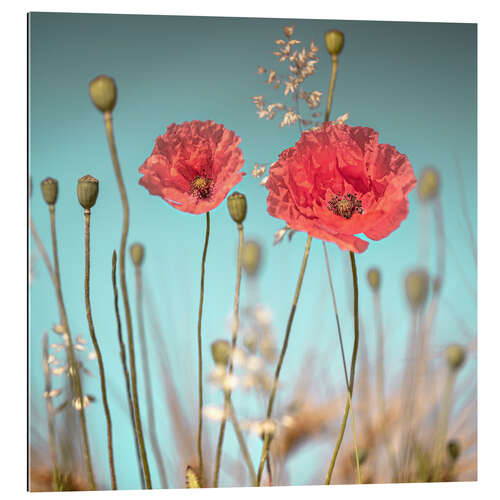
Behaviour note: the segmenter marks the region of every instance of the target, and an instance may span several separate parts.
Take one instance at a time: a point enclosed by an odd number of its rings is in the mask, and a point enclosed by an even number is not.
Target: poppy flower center
[[[204,199],[208,198],[211,194],[213,181],[206,177],[202,176],[198,176],[192,181],[191,186],[191,191],[190,191],[192,195],[198,198]]]
[[[351,218],[354,212],[362,214],[363,212],[362,204],[361,200],[358,200],[356,194],[352,194],[348,193],[341,197],[339,193],[328,202],[328,209],[337,215],[339,215],[347,219]]]

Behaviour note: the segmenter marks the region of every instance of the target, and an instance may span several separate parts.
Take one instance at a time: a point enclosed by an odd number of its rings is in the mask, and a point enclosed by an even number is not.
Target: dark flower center
[[[328,209],[337,215],[339,215],[347,219],[351,218],[354,212],[361,214],[363,213],[362,203],[361,200],[358,200],[356,194],[346,194],[340,198],[340,193],[328,201]]]
[[[191,184],[191,188],[190,193],[194,196],[201,199],[206,199],[211,195],[213,182],[211,179],[203,176],[198,176],[193,180]]]

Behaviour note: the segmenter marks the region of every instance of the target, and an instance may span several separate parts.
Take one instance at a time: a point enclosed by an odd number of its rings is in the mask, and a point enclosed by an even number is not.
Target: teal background
[[[374,127],[380,134],[380,142],[391,144],[408,156],[417,176],[425,165],[435,164],[441,172],[447,258],[443,294],[435,329],[435,356],[450,341],[469,343],[476,335],[476,266],[472,250],[477,232],[476,99],[476,24],[461,24],[67,14],[33,13],[29,18],[29,173],[33,179],[32,216],[45,244],[50,247],[49,213],[38,186],[47,175],[58,179],[60,192],[56,210],[63,291],[73,336],[80,332],[90,343],[83,299],[83,214],[76,197],[76,180],[89,172],[100,180],[99,199],[92,211],[91,290],[94,322],[106,365],[114,425],[115,449],[119,488],[127,489],[140,487],[118,353],[110,274],[112,250],[118,249],[121,232],[121,205],[106,141],[102,117],[89,100],[87,83],[101,72],[115,77],[119,94],[114,119],[116,141],[131,208],[129,243],[140,241],[146,245],[145,280],[156,305],[168,345],[169,361],[189,417],[196,417],[196,329],[200,266],[205,218],[179,212],[138,185],[138,168],[151,152],[156,137],[172,122],[213,119],[240,135],[247,175],[237,189],[247,195],[249,210],[245,225],[246,236],[259,239],[264,247],[264,260],[259,287],[263,303],[273,311],[275,332],[280,346],[307,237],[301,233],[273,248],[273,233],[285,224],[266,213],[266,189],[249,175],[255,162],[271,162],[300,137],[297,127],[279,129],[279,121],[258,120],[251,96],[262,94],[270,101],[288,99],[264,84],[264,76],[255,74],[257,66],[280,67],[271,52],[284,24],[295,24],[294,38],[309,43],[313,38],[320,49],[316,74],[306,81],[306,89],[327,92],[330,66],[322,35],[331,27],[345,33],[331,117],[350,112],[349,124]],[[389,377],[396,381],[405,359],[405,345],[410,319],[402,287],[406,271],[423,263],[419,243],[427,230],[431,235],[430,271],[435,271],[434,227],[420,217],[416,191],[410,194],[410,213],[399,229],[382,241],[374,242],[357,259],[361,285],[360,304],[367,351],[372,352],[375,338],[371,295],[364,279],[368,268],[376,264],[383,272],[382,298],[386,328],[390,337],[387,347]],[[284,384],[277,401],[276,414],[282,412],[297,379],[304,377],[303,356],[310,350],[316,351],[324,364],[309,367],[311,397],[334,382],[341,390],[342,374],[321,244],[314,240],[281,380]],[[208,344],[217,338],[228,338],[227,321],[233,302],[237,232],[224,203],[212,212],[212,229],[208,253],[203,327],[205,379],[212,367]],[[41,367],[41,335],[59,321],[56,301],[42,259],[36,258],[30,293],[30,423],[44,436],[43,373]],[[171,484],[181,487],[183,466],[176,463],[172,427],[165,404],[165,390],[155,358],[153,364],[157,426]],[[350,353],[352,341],[351,297],[347,254],[329,245],[346,346]],[[314,482],[331,448],[330,441],[307,448],[288,463],[294,485]],[[91,446],[100,482],[109,484],[103,405],[93,404],[87,412],[91,431]],[[239,459],[238,447],[230,430],[226,450],[228,456]],[[98,378],[86,378],[86,391],[100,399]],[[207,384],[206,404],[221,404],[220,394]],[[134,304],[133,269],[127,255],[129,294]],[[261,447],[258,437],[248,437],[255,463]],[[218,425],[208,422],[204,431],[214,444]],[[472,220],[473,244],[468,233],[464,211]],[[221,485],[231,485],[231,477],[222,472]],[[326,367],[330,381],[315,376]],[[159,486],[156,468],[152,465],[154,486]],[[253,416],[263,415],[263,406],[253,409]],[[39,257],[35,244],[29,243],[33,257]],[[93,361],[86,364],[97,375],[97,363]],[[474,359],[466,366],[475,373]],[[59,339],[51,332],[52,343]]]

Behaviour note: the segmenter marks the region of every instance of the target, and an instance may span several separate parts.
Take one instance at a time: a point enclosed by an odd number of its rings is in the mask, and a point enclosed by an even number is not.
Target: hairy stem
[[[228,370],[229,376],[231,376],[233,372],[233,359],[237,338],[239,326],[239,302],[241,278],[243,243],[243,227],[241,223],[238,223],[238,232],[239,236],[238,245],[237,272],[233,316],[233,325],[232,338],[231,353]],[[216,460],[214,474],[213,487],[217,488],[220,467],[223,442],[227,416],[228,415],[231,402],[231,390],[224,390],[224,407],[225,409],[220,428],[216,454]]]
[[[198,355],[198,377],[199,401],[197,446],[199,461],[199,474],[200,484],[203,485],[203,467],[202,444],[202,413],[203,409],[202,364],[202,348],[201,325],[203,307],[204,291],[205,267],[210,230],[210,213],[206,211],[206,227],[205,240],[202,258],[201,269],[200,292],[200,296],[197,331]]]
[[[104,112],[105,127],[113,165],[123,207],[123,221],[119,255],[120,281],[122,292],[128,336],[130,362],[131,384],[134,408],[134,415],[138,439],[141,455],[146,485],[148,489],[152,488],[149,468],[144,440],[139,405],[134,346],[132,323],[129,301],[126,282],[125,265],[125,252],[129,226],[129,208],[127,196],[118,158],[113,132],[112,116],[110,112]]]
[[[354,306],[354,340],[353,351],[351,360],[349,384],[348,387],[348,397],[345,408],[342,422],[339,434],[333,454],[328,471],[325,483],[326,485],[330,484],[333,471],[345,431],[348,413],[351,405],[354,383],[356,361],[359,342],[359,315],[358,282],[356,265],[354,252],[350,252],[350,256],[353,282]]]
[[[86,314],[89,327],[89,331],[97,358],[99,370],[102,396],[104,409],[107,425],[108,453],[110,472],[113,491],[117,489],[116,475],[115,471],[113,451],[112,425],[111,416],[108,403],[105,378],[104,364],[102,359],[102,355],[96,335],[91,310],[89,287],[90,283],[90,209],[84,210],[85,226],[85,265],[84,288]]]
[[[93,471],[91,460],[83,398],[79,368],[78,364],[76,363],[71,335],[62,293],[57,245],[56,229],[55,222],[55,205],[49,205],[53,253],[55,285],[60,315],[63,327],[69,366],[69,370],[70,376],[74,383],[79,404],[78,408],[80,419],[84,449],[84,456],[89,480],[92,491],[96,489],[95,481]]]
[[[120,349],[120,355],[125,381],[130,418],[133,432],[140,478],[141,484],[141,488],[145,489],[145,482],[141,458],[139,444],[136,429],[134,413],[134,409],[130,384],[130,377],[127,362],[125,345],[123,340],[121,322],[118,301],[118,289],[116,279],[116,264],[117,258],[116,251],[113,251],[112,262],[112,281],[114,296],[114,306],[117,323],[117,330]]]
[[[289,316],[286,329],[284,341],[279,358],[274,377],[273,384],[267,408],[266,418],[269,419],[272,414],[273,405],[276,393],[279,376],[289,340],[290,333],[294,317],[306,267],[310,249],[312,237],[308,236],[303,257],[302,264],[296,288],[291,310]],[[269,433],[266,433],[264,439],[257,477],[256,486],[260,486],[261,479],[266,458],[269,448],[270,441],[269,437]]]
[[[355,455],[357,478],[358,484],[361,484],[361,478],[358,448],[357,446],[356,431],[354,413],[352,406],[349,389],[349,384],[347,372],[347,368],[340,324],[337,305],[335,295],[329,262],[325,241],[323,241],[323,246],[328,277],[335,315],[342,358],[345,380],[347,391],[348,402],[350,410],[353,432],[353,438]]]
[[[328,96],[327,107],[325,114],[325,122],[329,121],[332,103],[334,89],[335,87],[336,77],[338,65],[338,55],[332,55],[331,57],[332,63],[332,67],[329,88]]]

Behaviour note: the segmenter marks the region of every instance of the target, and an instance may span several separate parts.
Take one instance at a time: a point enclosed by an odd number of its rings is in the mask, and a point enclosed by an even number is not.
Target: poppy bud
[[[228,341],[222,340],[215,340],[211,345],[211,350],[214,361],[217,365],[227,366],[231,352],[231,347]]]
[[[448,441],[447,446],[446,446],[448,454],[453,462],[455,462],[459,456],[461,451],[460,443],[456,440],[453,439]]]
[[[42,194],[44,199],[48,205],[53,205],[56,203],[58,196],[58,180],[48,177],[41,182],[41,186]]]
[[[415,270],[407,274],[405,281],[405,285],[407,298],[410,305],[415,310],[423,307],[427,299],[429,288],[429,274],[424,270]]]
[[[227,200],[228,208],[230,214],[232,218],[236,223],[241,224],[244,220],[246,216],[247,208],[246,198],[244,194],[237,192],[235,192],[229,196]]]
[[[254,276],[257,274],[261,261],[261,247],[259,243],[253,240],[249,240],[243,243],[242,264],[245,271],[249,276]]]
[[[374,292],[378,291],[380,287],[380,272],[378,268],[370,268],[368,271],[367,275],[367,279],[369,284]]]
[[[428,167],[423,170],[418,183],[418,194],[421,200],[424,201],[432,200],[438,193],[439,189],[440,179],[438,171],[433,167]]]
[[[78,199],[81,205],[84,209],[88,210],[93,207],[96,201],[98,194],[99,187],[99,183],[97,179],[90,175],[85,175],[78,180],[77,187],[77,193]]]
[[[449,366],[452,371],[457,371],[462,365],[465,359],[465,354],[466,356],[465,349],[461,346],[456,344],[452,344],[447,347],[445,352],[445,356]]]
[[[336,56],[342,51],[344,42],[344,36],[342,32],[338,30],[329,30],[325,35],[325,39],[326,47],[331,56]]]
[[[115,106],[117,98],[117,90],[115,82],[110,76],[100,75],[91,81],[89,85],[89,89],[91,100],[98,109],[103,112],[111,112]]]
[[[136,266],[140,266],[142,264],[144,257],[145,250],[143,245],[139,243],[135,243],[130,246],[130,255],[134,265]]]

